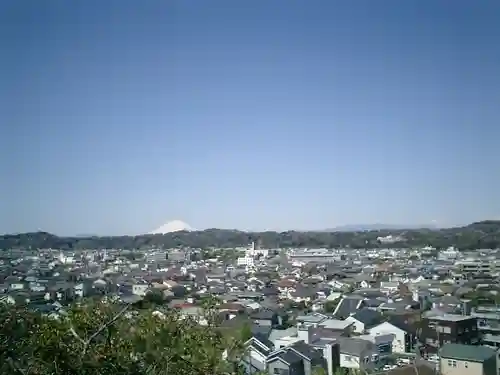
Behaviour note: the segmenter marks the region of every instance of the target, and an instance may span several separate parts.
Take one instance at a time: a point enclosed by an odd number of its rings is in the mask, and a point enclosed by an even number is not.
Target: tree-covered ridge
[[[216,247],[221,248],[230,248],[246,246],[253,241],[259,241],[263,246],[271,248],[317,247],[336,248],[348,247],[355,248],[378,247],[418,247],[431,246],[439,249],[453,246],[459,249],[500,248],[500,221],[487,220],[470,224],[466,226],[433,230],[429,229],[389,230],[354,232],[317,232],[311,231],[303,232],[297,231],[275,232],[245,232],[236,230],[214,229],[190,232],[185,231],[160,235],[120,236],[108,236],[83,238],[79,237],[62,237],[43,232],[26,233],[0,236],[0,249],[25,248],[37,249],[42,248],[47,248],[68,250],[75,249],[93,249],[106,248],[135,249],[156,247],[171,248],[181,247],[202,248]],[[391,243],[382,243],[376,238],[388,236],[401,236],[401,240]]]

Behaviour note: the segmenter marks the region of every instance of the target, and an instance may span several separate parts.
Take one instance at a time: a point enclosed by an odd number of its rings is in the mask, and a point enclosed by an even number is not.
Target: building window
[[[448,360],[448,365],[449,367],[453,367],[456,368],[457,366],[457,362],[454,360]]]
[[[347,361],[351,361],[351,356],[347,355],[345,357],[346,362]]]
[[[449,327],[442,327],[443,329],[443,333],[447,333],[450,334],[451,332],[451,328]]]

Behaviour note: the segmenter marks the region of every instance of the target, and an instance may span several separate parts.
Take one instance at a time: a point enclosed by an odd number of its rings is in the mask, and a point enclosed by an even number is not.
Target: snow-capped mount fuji
[[[163,234],[181,231],[193,231],[192,227],[186,223],[180,220],[174,220],[169,222],[168,222],[157,229],[148,233],[149,234]]]

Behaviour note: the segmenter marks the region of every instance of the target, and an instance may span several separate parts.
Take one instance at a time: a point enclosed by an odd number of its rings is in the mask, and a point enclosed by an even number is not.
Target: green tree
[[[26,375],[126,375],[131,374],[204,375],[208,374],[219,375],[227,374],[229,364],[222,360],[222,353],[227,349],[231,358],[236,358],[237,344],[228,349],[222,337],[211,325],[205,326],[200,325],[193,319],[188,318],[182,319],[174,312],[167,314],[153,314],[153,310],[135,310],[131,305],[119,306],[109,303],[87,303],[70,308],[67,315],[56,319],[48,317],[23,309],[1,309],[0,314],[0,373],[7,375],[13,374]]]
[[[337,299],[327,301],[324,305],[324,309],[326,313],[333,313],[341,299],[340,297],[336,298]]]
[[[148,304],[155,305],[162,305],[165,303],[165,299],[162,291],[158,289],[153,289],[149,291],[148,291],[144,297],[144,301]]]
[[[312,375],[327,375],[327,372],[323,367],[319,366],[314,366],[312,370]]]
[[[248,341],[253,335],[252,332],[250,324],[246,323],[245,323],[242,328],[241,331],[240,336],[241,334],[241,341],[244,342]]]

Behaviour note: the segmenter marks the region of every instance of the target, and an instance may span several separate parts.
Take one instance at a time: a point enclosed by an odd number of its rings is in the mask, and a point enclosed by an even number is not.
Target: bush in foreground
[[[228,351],[230,359],[237,355],[241,345],[237,340],[229,343],[214,327],[212,318],[208,326],[202,326],[192,319],[179,319],[178,313],[156,314],[151,310],[136,310],[131,306],[122,306],[100,302],[71,307],[65,316],[57,318],[42,315],[23,308],[0,308],[0,374],[45,375],[73,374],[84,375],[125,375],[129,374],[174,375],[218,375],[235,373],[228,362],[222,360],[222,352],[229,347]]]

